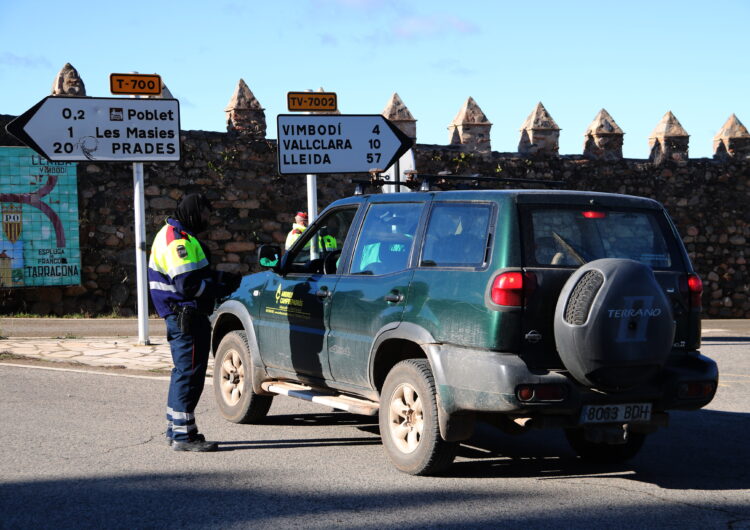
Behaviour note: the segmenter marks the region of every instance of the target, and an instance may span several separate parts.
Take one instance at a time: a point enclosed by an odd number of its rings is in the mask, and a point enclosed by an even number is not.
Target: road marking
[[[37,366],[20,364],[6,363],[0,363],[0,367],[7,366],[21,368],[69,372],[77,373],[94,374],[115,377],[132,378],[152,380],[169,381],[171,377],[165,376],[148,376],[124,374],[118,374],[93,370],[87,370]],[[206,385],[212,385],[213,381],[208,377],[205,382]]]

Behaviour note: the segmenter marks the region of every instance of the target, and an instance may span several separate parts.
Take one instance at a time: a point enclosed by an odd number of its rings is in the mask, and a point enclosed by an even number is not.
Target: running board
[[[276,394],[280,394],[332,407],[336,409],[343,410],[351,413],[370,416],[377,414],[379,406],[376,402],[371,401],[325,391],[315,390],[308,386],[294,383],[286,382],[271,381],[262,383],[263,390]]]

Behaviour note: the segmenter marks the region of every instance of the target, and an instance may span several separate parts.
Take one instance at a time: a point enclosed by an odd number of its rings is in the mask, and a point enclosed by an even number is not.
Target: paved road
[[[516,438],[483,426],[471,443],[463,445],[459,458],[445,477],[415,478],[393,470],[386,462],[374,422],[370,418],[355,416],[286,398],[277,398],[265,425],[249,426],[229,424],[217,415],[210,385],[198,410],[198,424],[209,437],[223,441],[222,451],[214,454],[176,454],[164,445],[162,413],[167,384],[165,380],[15,367],[0,364],[0,528],[71,527],[306,528],[528,527],[533,528],[750,528],[750,360],[747,338],[734,334],[730,339],[708,339],[703,351],[718,360],[723,376],[717,399],[704,411],[673,413],[672,426],[653,435],[640,455],[629,465],[604,468],[587,467],[575,458],[558,432],[540,431]]]

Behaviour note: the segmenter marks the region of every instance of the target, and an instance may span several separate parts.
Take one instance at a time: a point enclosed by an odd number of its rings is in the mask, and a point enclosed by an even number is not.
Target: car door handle
[[[385,296],[384,300],[388,302],[397,303],[402,302],[404,298],[402,294],[397,292],[395,293],[391,293]]]
[[[331,296],[331,295],[330,291],[326,288],[321,288],[315,293],[318,298],[322,299],[326,299],[326,298]]]

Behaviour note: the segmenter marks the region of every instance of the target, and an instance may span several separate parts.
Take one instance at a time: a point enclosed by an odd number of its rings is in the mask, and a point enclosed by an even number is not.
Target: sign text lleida
[[[30,149],[21,147],[0,147],[0,219],[2,226],[0,233],[0,288],[76,285],[80,283],[81,261],[80,257],[76,163],[50,162]]]

